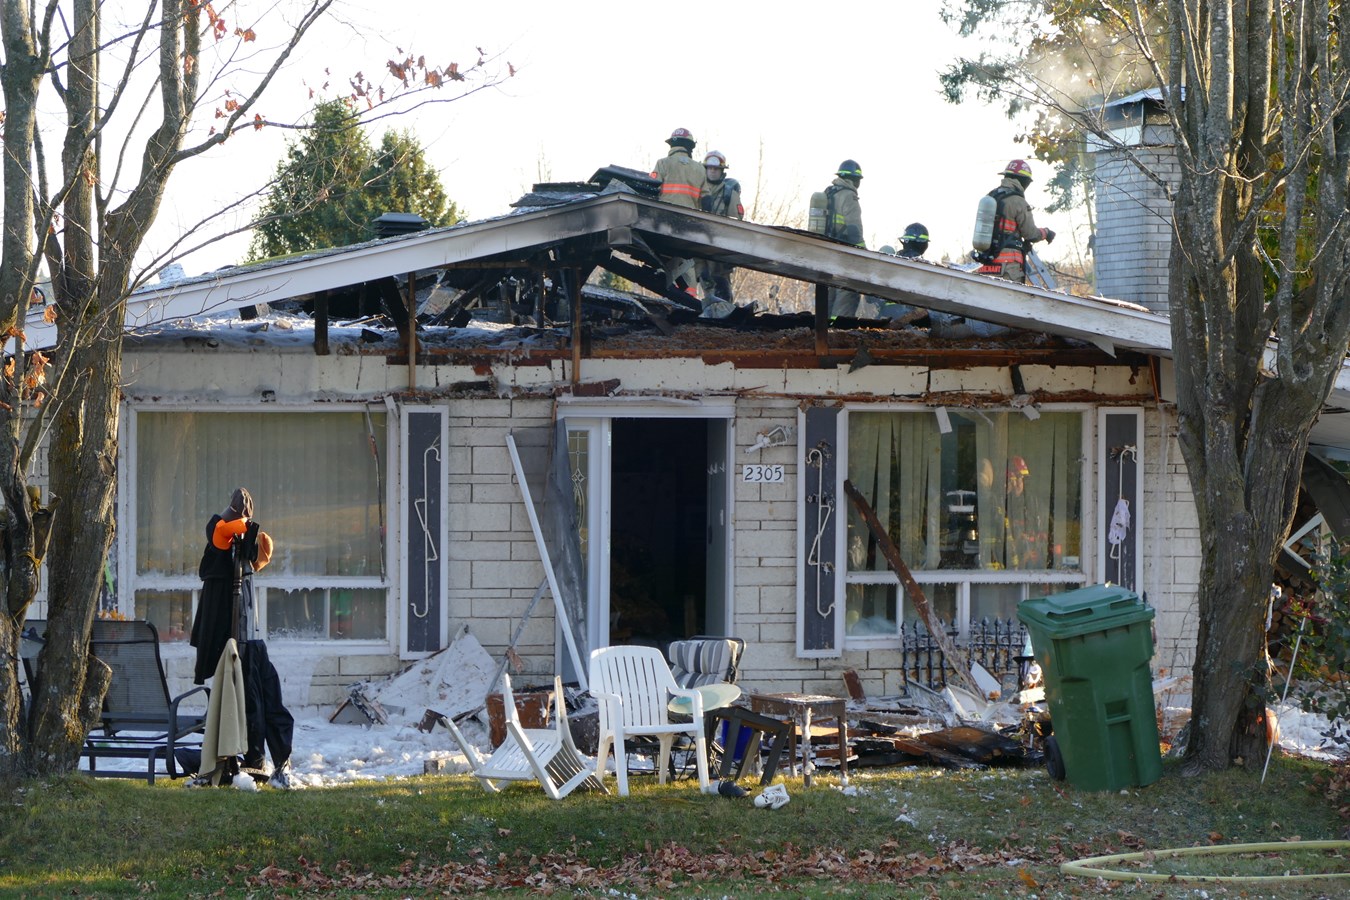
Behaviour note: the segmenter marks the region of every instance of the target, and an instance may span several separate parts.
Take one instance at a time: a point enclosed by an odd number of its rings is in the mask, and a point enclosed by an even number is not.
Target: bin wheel
[[[1045,760],[1048,773],[1054,780],[1063,781],[1067,777],[1063,759],[1057,738],[1053,735],[1048,735],[1045,740]]]

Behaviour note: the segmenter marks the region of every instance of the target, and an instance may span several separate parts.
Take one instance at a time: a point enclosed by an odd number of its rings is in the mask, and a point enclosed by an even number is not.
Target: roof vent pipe
[[[376,238],[380,239],[417,232],[430,228],[430,222],[417,214],[411,213],[387,212],[374,219],[371,224]]]

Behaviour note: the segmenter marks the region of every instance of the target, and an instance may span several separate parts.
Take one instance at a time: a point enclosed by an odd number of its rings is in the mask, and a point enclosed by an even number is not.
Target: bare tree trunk
[[[52,572],[48,593],[48,640],[40,660],[40,692],[35,698],[32,723],[33,769],[41,774],[70,771],[76,766],[84,736],[92,723],[84,719],[89,707],[101,704],[102,692],[95,668],[86,676],[91,625],[97,605],[105,560],[113,535],[117,440],[117,376],[120,371],[120,329],[107,329],[98,340],[73,355],[80,391],[68,395],[57,416],[49,453],[53,461],[51,489],[71,514],[60,517],[52,531],[55,545],[79,550],[64,555],[68,563]]]
[[[1264,759],[1268,731],[1260,726],[1269,689],[1264,622],[1274,564],[1293,517],[1309,434],[1345,357],[1350,318],[1345,301],[1350,234],[1345,221],[1350,129],[1344,106],[1347,87],[1346,48],[1333,61],[1331,34],[1344,41],[1345,24],[1331,21],[1327,3],[1297,2],[1275,6],[1270,1],[1175,3],[1171,9],[1173,86],[1185,75],[1187,95],[1169,94],[1185,176],[1177,197],[1171,275],[1172,329],[1176,360],[1180,441],[1190,475],[1203,539],[1192,728],[1183,772],[1191,774]],[[1275,234],[1279,247],[1266,252]]]
[[[81,465],[87,456],[107,450],[102,441],[104,399],[96,370],[105,355],[99,351],[103,332],[98,330],[91,346],[81,349],[71,335],[71,368],[77,388],[61,407],[49,452],[52,492],[67,512],[54,523],[53,536],[65,564],[52,567],[48,596],[48,636],[40,655],[30,723],[29,767],[38,774],[61,773],[75,769],[88,724],[81,713],[102,700],[102,693],[85,698],[89,636],[97,593],[83,589],[90,570],[101,573],[109,539],[98,531],[111,531],[111,488],[98,469]],[[63,260],[53,275],[55,291],[72,321],[61,326],[68,333],[81,325],[96,306],[97,272],[95,189],[100,180],[93,140],[98,104],[98,68],[99,8],[95,0],[79,0],[74,6],[65,105],[67,118],[61,165],[70,187],[64,203]],[[103,467],[115,472],[115,465],[109,457]]]
[[[35,545],[23,452],[24,408],[22,382],[18,373],[0,380],[0,396],[9,410],[0,420],[0,488],[5,507],[0,536],[3,557],[0,561],[0,713],[0,779],[26,774],[24,723],[20,721],[17,657],[20,628],[38,586],[38,559],[42,549]],[[33,142],[36,131],[36,95],[45,65],[33,44],[28,3],[5,3],[0,9],[0,27],[4,50],[4,64],[0,69],[4,95],[3,161],[4,185],[3,231],[0,235],[0,298],[28,298],[33,288]],[[0,328],[7,342],[10,329],[21,323],[18,313],[28,305],[18,300],[3,304],[4,316]]]

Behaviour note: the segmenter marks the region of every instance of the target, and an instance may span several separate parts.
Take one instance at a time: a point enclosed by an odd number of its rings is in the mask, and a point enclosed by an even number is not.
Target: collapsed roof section
[[[813,327],[823,350],[829,325],[824,292],[831,286],[929,310],[1091,343],[1111,354],[1118,347],[1166,356],[1171,353],[1168,319],[1133,306],[1095,298],[1081,298],[849,246],[807,232],[737,220],[670,205],[641,196],[622,180],[611,179],[604,192],[500,217],[211,273],[137,291],[128,301],[126,326],[133,327],[287,300],[323,300],[331,293],[361,285],[379,294],[401,331],[408,328],[407,310],[417,299],[394,280],[441,271],[441,283],[462,292],[452,303],[462,309],[485,293],[547,284],[571,309],[559,309],[557,319],[580,323],[581,286],[596,269],[608,270],[694,312],[696,300],[666,289],[660,261],[673,257],[709,259],[818,285]],[[29,346],[50,346],[55,339],[54,326],[29,320]]]

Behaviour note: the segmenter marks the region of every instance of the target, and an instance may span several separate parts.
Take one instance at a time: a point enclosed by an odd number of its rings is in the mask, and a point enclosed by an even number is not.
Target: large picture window
[[[385,416],[359,410],[316,412],[227,412],[141,411],[135,416],[135,529],[134,533],[135,615],[151,619],[166,639],[186,639],[199,582],[197,574],[208,519],[221,510],[234,487],[247,486],[256,501],[256,518],[276,542],[271,564],[254,579],[269,637],[308,640],[382,640],[386,638],[385,517],[384,502]]]
[[[1083,413],[1044,411],[1034,420],[1019,411],[949,410],[942,427],[933,411],[850,411],[848,416],[847,477],[870,503],[906,563],[923,584],[941,618],[964,623],[969,617],[1010,617],[1029,589],[1064,580],[1081,580],[1083,493]],[[859,513],[850,505],[846,522],[846,637],[896,636],[900,621],[914,617],[876,540]]]

